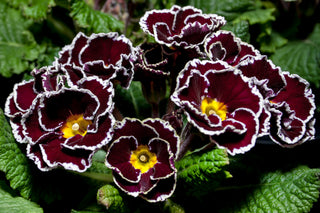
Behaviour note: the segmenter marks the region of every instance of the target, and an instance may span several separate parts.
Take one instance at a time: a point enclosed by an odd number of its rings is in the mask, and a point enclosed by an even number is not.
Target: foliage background
[[[101,204],[110,205],[109,212],[129,211],[134,212],[185,212],[203,211],[209,208],[218,212],[265,212],[278,210],[278,212],[319,212],[320,206],[318,201],[320,184],[318,179],[320,171],[318,122],[316,126],[317,132],[316,139],[293,149],[283,149],[271,143],[268,138],[262,138],[251,152],[230,158],[222,150],[214,150],[208,153],[195,153],[182,160],[176,165],[179,170],[179,179],[176,192],[172,199],[160,204],[149,204],[142,200],[129,197],[124,195],[111,185],[102,186],[110,182],[110,173],[103,165],[104,155],[103,151],[97,153],[93,166],[89,170],[81,175],[60,170],[43,173],[37,170],[24,154],[25,146],[16,143],[10,131],[10,127],[1,110],[0,115],[0,193],[0,213],[10,209],[14,212],[104,212],[107,208]],[[125,34],[136,46],[144,41],[153,41],[150,37],[143,34],[137,23],[146,10],[168,8],[174,4],[189,5],[202,9],[204,13],[215,13],[225,16],[228,22],[224,29],[230,30],[243,40],[252,44],[272,59],[274,63],[283,69],[298,74],[309,81],[316,97],[317,110],[316,118],[319,114],[320,62],[320,4],[318,0],[181,0],[117,0],[115,5],[119,10],[106,9],[102,7],[107,1],[81,0],[0,0],[0,79],[1,91],[0,103],[3,110],[6,98],[12,90],[14,84],[30,77],[29,73],[34,68],[50,65],[62,47],[72,41],[77,32],[82,31],[86,34],[115,31]],[[149,116],[149,106],[143,97],[139,83],[134,82],[128,91],[117,88],[116,104],[125,102],[127,107],[122,109],[124,114],[141,118]],[[96,200],[97,189],[101,196]]]

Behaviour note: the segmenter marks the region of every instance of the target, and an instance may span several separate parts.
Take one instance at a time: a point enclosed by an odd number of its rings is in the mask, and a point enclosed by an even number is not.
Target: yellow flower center
[[[92,124],[92,121],[90,120],[86,120],[84,119],[82,114],[78,115],[72,115],[68,117],[65,123],[61,128],[60,130],[63,132],[63,137],[65,138],[69,138],[79,134],[79,135],[84,136],[86,135],[88,125]]]
[[[155,153],[150,152],[147,146],[145,145],[141,145],[134,151],[133,151],[130,157],[130,162],[132,166],[136,169],[138,169],[143,173],[147,172],[150,169],[157,163],[157,158]]]
[[[207,115],[208,116],[214,114],[218,115],[221,119],[222,121],[226,119],[227,115],[227,106],[222,102],[220,102],[214,99],[208,98],[210,97],[205,97],[202,101],[200,106],[202,113]]]

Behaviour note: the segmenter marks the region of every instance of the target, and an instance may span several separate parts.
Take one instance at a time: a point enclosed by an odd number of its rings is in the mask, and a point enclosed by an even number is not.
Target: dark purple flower
[[[280,67],[276,67],[270,59],[269,61],[266,56],[261,55],[253,57],[248,57],[247,60],[243,61],[236,66],[241,71],[243,75],[251,79],[251,80],[259,89],[264,98],[267,99],[271,98],[277,95],[286,85],[286,81],[284,76]]]
[[[191,6],[181,7],[176,5],[169,9],[157,10],[153,10],[146,12],[144,16],[140,20],[140,25],[143,30],[147,33],[155,37],[155,40],[160,44],[164,44],[170,47],[187,47],[187,48],[198,45],[203,43],[206,37],[217,30],[226,23],[224,18],[215,14],[203,14],[202,11]]]
[[[113,79],[115,81],[119,82],[123,87],[127,88],[129,87],[133,77],[133,68],[132,61],[135,60],[134,51],[131,41],[124,36],[114,32],[110,33],[106,33],[92,34],[89,38],[80,32],[74,39],[70,45],[65,46],[59,54],[58,64],[73,64],[82,68],[85,76],[89,76],[96,75],[105,80]]]
[[[121,189],[130,195],[135,196],[139,196],[151,202],[162,201],[170,197],[175,189],[176,181],[176,170],[174,166],[174,161],[177,157],[179,142],[179,138],[171,126],[165,121],[158,119],[147,119],[142,121],[126,118],[115,129],[114,139],[108,150],[106,157],[106,165],[114,171],[114,181]]]
[[[189,122],[201,132],[210,136],[213,141],[220,147],[226,148],[230,154],[243,153],[253,147],[259,134],[261,124],[259,120],[263,110],[263,99],[257,88],[248,81],[250,80],[242,76],[240,71],[231,66],[221,61],[202,61],[195,59],[187,64],[184,70],[181,71],[178,77],[177,86],[170,99],[178,106],[184,109]]]
[[[315,121],[314,116],[315,106],[313,93],[309,87],[309,83],[298,75],[288,73],[283,71],[286,82],[286,87],[279,92],[274,98],[270,99],[270,105],[269,109],[271,113],[270,138],[280,145],[286,147],[294,146],[314,138],[315,131],[314,126]]]
[[[220,60],[224,61],[233,66],[237,65],[239,63],[244,60],[249,56],[256,56],[260,55],[259,51],[257,50],[251,45],[245,42],[241,41],[241,39],[236,37],[232,32],[220,30],[211,35],[209,38],[207,38],[204,45],[206,54],[210,59],[214,61],[216,60]]]
[[[109,81],[104,81],[94,76],[79,80],[77,84],[73,84],[63,73],[67,72],[64,66],[57,70],[52,67],[39,69],[34,71],[35,79],[27,82],[23,82],[16,85],[14,90],[7,100],[5,112],[10,119],[14,131],[14,135],[18,142],[27,142],[27,156],[34,161],[40,170],[46,171],[61,166],[68,170],[82,171],[86,170],[91,164],[91,159],[95,151],[105,145],[111,140],[113,133],[113,126],[115,121],[111,113],[113,109],[112,99],[114,95],[113,86]]]

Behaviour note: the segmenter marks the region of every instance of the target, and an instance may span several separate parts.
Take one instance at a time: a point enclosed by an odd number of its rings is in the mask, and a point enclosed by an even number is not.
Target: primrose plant
[[[5,115],[9,118],[13,133],[17,142],[26,144],[26,154],[42,172],[58,168],[84,173],[91,165],[94,154],[99,150],[105,150],[105,169],[112,169],[114,184],[126,194],[153,202],[163,201],[173,195],[176,188],[178,170],[174,165],[195,148],[206,151],[217,148],[225,149],[229,155],[243,154],[253,148],[260,137],[268,136],[277,144],[284,147],[293,147],[315,138],[314,115],[315,108],[314,97],[307,81],[297,75],[284,71],[251,45],[242,41],[231,32],[220,28],[226,24],[224,17],[213,14],[203,14],[201,10],[188,6],[184,7],[174,6],[170,9],[153,10],[146,13],[139,21],[142,31],[154,38],[154,42],[143,43],[135,48],[131,41],[123,35],[114,32],[93,34],[88,36],[80,32],[71,43],[62,49],[53,64],[32,71],[32,79],[23,81],[15,85],[6,102]],[[152,107],[151,116],[143,119],[124,117],[114,103],[116,85],[128,90],[133,81],[141,82],[145,98]],[[204,138],[201,142],[195,138]]]

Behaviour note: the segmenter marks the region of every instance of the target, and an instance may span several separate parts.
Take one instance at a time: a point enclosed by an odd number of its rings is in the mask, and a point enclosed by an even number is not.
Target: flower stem
[[[123,116],[120,111],[117,107],[114,107],[113,114],[116,120],[121,121],[122,121],[124,117]]]
[[[157,103],[152,103],[151,107],[152,105],[152,118],[159,118],[160,116],[159,108],[159,104]]]
[[[177,161],[181,159],[187,152],[190,144],[192,140],[194,137],[193,133],[192,135],[191,132],[192,128],[193,128],[191,124],[189,123],[187,123],[183,129],[180,137],[181,139],[180,150],[177,157]]]

